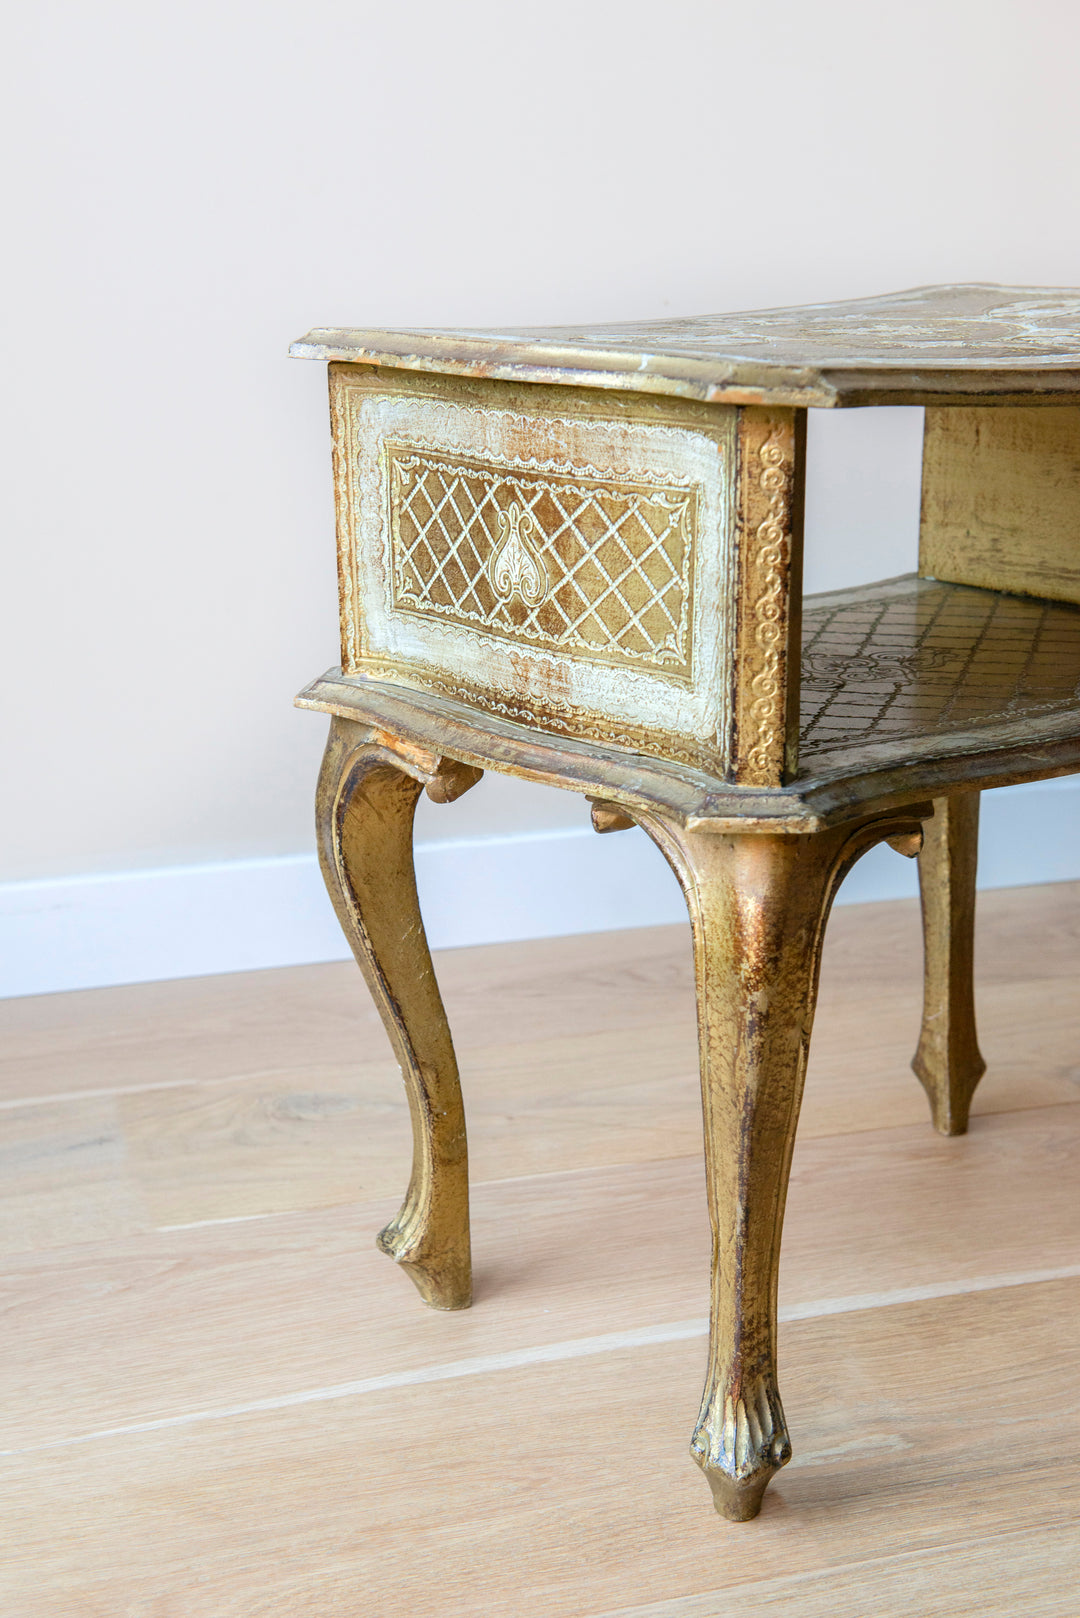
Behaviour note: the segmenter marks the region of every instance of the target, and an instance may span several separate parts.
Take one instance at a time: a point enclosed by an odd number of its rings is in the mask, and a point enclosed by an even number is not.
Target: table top
[[[438,373],[680,396],[708,402],[829,407],[875,404],[1080,402],[1080,289],[962,284],[921,288],[872,298],[730,314],[583,327],[558,327],[510,331],[454,329],[411,331],[317,328],[291,346],[295,357],[382,365]]]

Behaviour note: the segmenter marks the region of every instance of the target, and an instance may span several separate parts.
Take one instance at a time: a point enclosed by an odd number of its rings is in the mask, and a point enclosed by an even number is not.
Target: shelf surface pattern
[[[797,777],[782,789],[743,788],[666,761],[550,735],[410,688],[331,670],[299,695],[298,705],[366,723],[483,769],[503,770],[614,801],[653,807],[658,804],[693,819],[783,823],[788,830],[810,829],[886,795],[893,801],[912,801],[963,787],[981,789],[1080,770],[1080,606],[909,576],[804,599],[800,759]]]
[[[1080,608],[1065,604],[912,577],[806,599],[804,608],[800,754],[804,771],[835,749],[881,744],[924,743],[996,726],[1076,713],[1080,699]]]

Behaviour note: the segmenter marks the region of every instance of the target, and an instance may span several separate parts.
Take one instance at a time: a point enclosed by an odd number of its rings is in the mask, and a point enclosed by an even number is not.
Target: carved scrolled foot
[[[924,944],[924,1000],[920,1040],[912,1065],[929,1098],[933,1125],[939,1133],[952,1137],[966,1132],[972,1098],[986,1067],[977,1042],[973,986],[975,901],[980,796],[976,791],[935,799],[933,819],[928,823],[919,868]]]
[[[706,1394],[706,1405],[711,1419],[699,1425],[691,1444],[691,1453],[709,1483],[717,1513],[729,1521],[749,1521],[759,1513],[766,1488],[776,1472],[790,1460],[792,1451],[779,1394],[764,1381],[758,1381],[749,1398],[727,1395],[720,1410]]]
[[[413,1129],[413,1167],[403,1208],[377,1238],[377,1246],[401,1265],[428,1304],[441,1309],[465,1308],[472,1302],[467,1161],[464,1113],[454,1051],[421,920],[413,869],[412,830],[416,801],[424,787],[437,802],[448,802],[479,780],[480,770],[420,751],[352,722],[333,720],[319,785],[317,813],[321,865],[330,897],[377,1006],[403,1074]]]
[[[414,1210],[407,1201],[401,1212],[376,1236],[376,1247],[396,1263],[411,1279],[425,1303],[434,1308],[452,1310],[470,1307],[472,1301],[471,1260],[467,1221],[467,1204],[465,1210],[466,1221],[463,1238],[459,1223],[455,1236],[448,1240],[432,1233],[431,1227],[434,1222],[421,1204]],[[446,1210],[442,1210],[442,1222],[447,1223]]]
[[[734,1480],[726,1472],[708,1467],[695,1455],[709,1484],[715,1510],[719,1516],[730,1522],[744,1522],[752,1520],[759,1515],[766,1490],[776,1468],[771,1468],[762,1471],[745,1480]]]

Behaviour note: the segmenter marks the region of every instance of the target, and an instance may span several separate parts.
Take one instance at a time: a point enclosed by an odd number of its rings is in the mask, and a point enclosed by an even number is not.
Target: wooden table
[[[724,1517],[753,1518],[771,1475],[791,1456],[776,1374],[776,1283],[783,1212],[829,905],[846,871],[879,841],[919,858],[926,946],[924,1024],[915,1063],[940,1131],[961,1134],[981,1071],[970,988],[979,789],[1080,770],[1080,291],[961,285],[838,304],[622,326],[513,332],[314,330],[291,352],[330,361],[341,594],[342,662],[297,698],[333,718],[317,801],[321,856],[329,890],[403,1068],[414,1125],[414,1166],[404,1206],[378,1240],[437,1308],[471,1301],[465,1125],[454,1053],[419,916],[412,860],[412,818],[419,792],[446,803],[493,769],[586,794],[598,832],[640,824],[667,856],[685,892],[694,934],[708,1190],[713,1239],[711,1365],[692,1446]],[[806,410],[881,404],[926,406],[919,572],[878,584],[803,599],[801,582]]]

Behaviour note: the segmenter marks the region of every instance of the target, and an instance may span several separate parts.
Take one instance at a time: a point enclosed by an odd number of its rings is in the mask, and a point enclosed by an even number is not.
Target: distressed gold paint
[[[883,404],[1080,401],[1080,293],[1075,289],[962,285],[925,287],[866,299],[737,313],[640,321],[619,325],[494,331],[321,328],[308,333],[290,350],[295,356],[470,377],[754,406],[819,407]]]
[[[960,1133],[984,1062],[977,1049],[971,979],[978,789],[1080,769],[1080,610],[1003,593],[1006,586],[1039,589],[1039,565],[1070,589],[1068,547],[1040,499],[1032,447],[1051,465],[1056,506],[1071,513],[1075,419],[1060,411],[983,411],[931,419],[923,564],[947,557],[935,524],[958,490],[974,551],[994,590],[910,577],[810,599],[800,620],[805,404],[1080,398],[1080,293],[984,287],[923,290],[854,304],[574,333],[323,333],[297,350],[346,360],[332,369],[344,669],[315,682],[298,700],[334,716],[317,801],[325,880],[401,1063],[414,1129],[413,1173],[401,1211],[378,1239],[435,1307],[462,1308],[471,1296],[464,1116],[454,1054],[424,938],[411,859],[412,815],[420,790],[442,803],[467,791],[486,767],[586,794],[597,832],[640,825],[660,847],[684,889],[694,941],[708,1195],[713,1240],[709,1371],[691,1448],[726,1519],[754,1517],[770,1479],[791,1453],[776,1371],[776,1288],[783,1212],[818,982],[825,918],[844,872],[880,842],[919,860],[926,953],[924,1016],[915,1065],[938,1128]],[[611,541],[610,527],[635,535],[613,581],[612,552],[594,576],[589,557]],[[1002,448],[991,479],[971,476],[973,436]],[[588,584],[579,608],[565,612],[569,579]],[[651,617],[650,591],[666,600],[667,621]],[[999,523],[1018,543],[982,543]],[[1034,586],[1004,564],[1036,566]]]
[[[928,409],[925,421],[919,573],[938,579],[1080,604],[1080,406],[1043,407],[1019,409]]]
[[[977,1040],[973,986],[975,901],[980,794],[956,793],[934,801],[934,817],[928,824],[919,859],[919,876],[925,947],[923,1015],[919,1042],[912,1066],[928,1094],[934,1127],[945,1136],[965,1134],[973,1094],[986,1068]]]
[[[366,674],[474,703],[495,714],[525,709],[556,733],[648,753],[722,773],[727,769],[731,696],[731,469],[735,413],[726,407],[709,413],[684,406],[614,408],[610,402],[450,379],[407,379],[340,365],[332,372],[346,673]]]
[[[743,409],[739,412],[736,493],[736,645],[732,776],[739,785],[778,786],[798,769],[799,653],[805,412]]]

